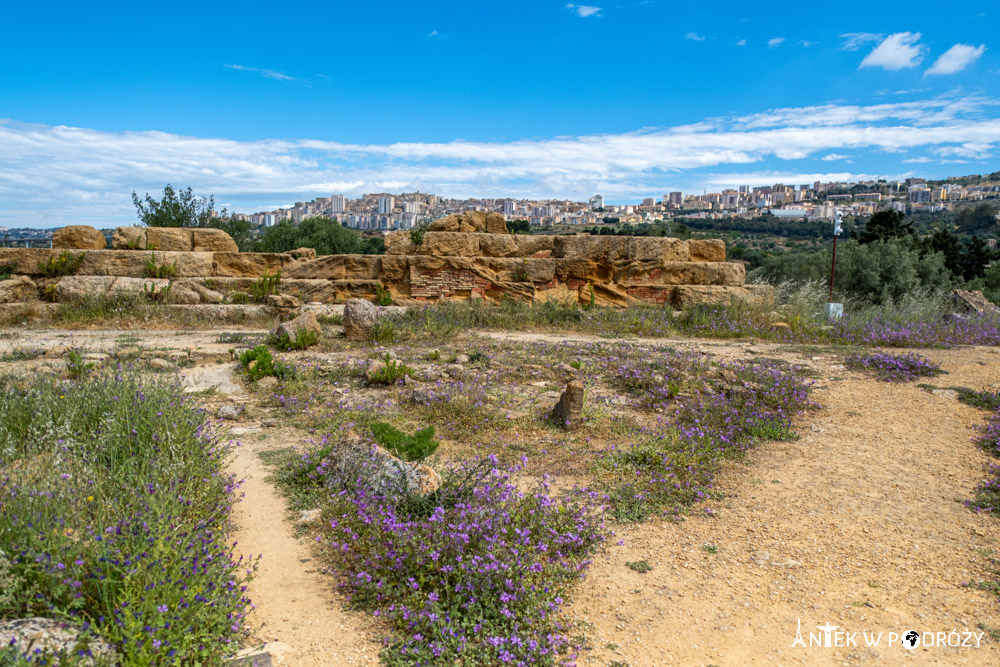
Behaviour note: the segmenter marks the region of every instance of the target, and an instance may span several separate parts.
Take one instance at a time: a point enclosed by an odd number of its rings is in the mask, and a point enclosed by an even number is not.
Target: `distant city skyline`
[[[135,219],[130,194],[159,193],[166,183],[216,197],[218,205],[247,214],[318,197],[421,190],[453,198],[586,199],[598,192],[615,205],[675,191],[691,192],[737,186],[985,173],[1000,169],[1000,57],[993,42],[1000,9],[915,1],[899,7],[848,0],[831,6],[772,3],[765,13],[745,3],[638,1],[614,6],[513,0],[503,5],[383,2],[314,7],[177,2],[168,19],[154,6],[75,5],[13,5],[5,14],[8,35],[0,47],[0,226],[45,228],[60,224],[125,225]],[[45,48],[39,47],[37,26],[45,26]]]

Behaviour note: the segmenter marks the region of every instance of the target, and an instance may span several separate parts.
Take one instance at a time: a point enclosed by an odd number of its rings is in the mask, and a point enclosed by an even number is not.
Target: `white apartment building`
[[[345,196],[341,195],[334,195],[330,197],[330,209],[332,214],[337,214],[345,212],[346,208],[346,203]]]
[[[591,210],[598,208],[604,208],[604,200],[602,195],[596,194],[589,199],[589,203]]]
[[[395,206],[395,199],[391,196],[383,196],[378,198],[378,213],[381,215],[391,215]]]

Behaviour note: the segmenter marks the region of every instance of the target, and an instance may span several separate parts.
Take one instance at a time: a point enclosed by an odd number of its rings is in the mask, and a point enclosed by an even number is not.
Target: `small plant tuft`
[[[250,286],[250,299],[257,303],[264,303],[268,295],[278,294],[280,289],[281,275],[279,271],[272,275],[269,271],[265,271],[261,277]]]
[[[269,376],[284,380],[295,376],[295,370],[293,366],[284,363],[275,359],[269,349],[263,345],[258,345],[252,349],[244,351],[239,358],[241,369],[252,383]]]
[[[626,562],[626,566],[630,569],[639,573],[644,574],[649,572],[653,570],[653,567],[647,560],[643,559],[643,560],[632,562]]]
[[[86,254],[82,252],[77,254],[70,253],[68,250],[64,250],[58,255],[50,256],[48,260],[44,262],[39,262],[39,273],[47,277],[62,277],[76,272],[82,264]]]
[[[373,383],[387,385],[395,384],[406,376],[412,376],[414,370],[402,362],[398,360],[391,359],[388,354],[384,358],[384,362],[368,379]]]
[[[393,301],[391,293],[385,287],[380,284],[376,284],[376,293],[375,304],[379,306],[387,306],[391,305]]]
[[[176,277],[178,269],[176,260],[171,264],[157,262],[155,256],[155,251],[145,263],[144,271],[145,277],[157,279],[172,279]]]

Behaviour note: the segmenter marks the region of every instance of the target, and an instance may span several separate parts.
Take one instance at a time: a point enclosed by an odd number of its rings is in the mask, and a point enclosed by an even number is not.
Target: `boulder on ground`
[[[336,445],[330,455],[330,464],[325,468],[331,484],[348,483],[354,484],[356,480],[363,480],[377,492],[390,494],[403,493],[412,493],[426,496],[436,491],[441,486],[441,477],[434,469],[427,465],[416,462],[406,462],[394,456],[378,445],[365,441],[353,434],[349,434],[346,438]]]
[[[343,318],[343,324],[345,331],[345,338],[350,341],[363,341],[368,340],[369,333],[376,323],[379,316],[379,309],[369,301],[362,299],[350,299],[345,303]]]
[[[206,252],[240,252],[236,243],[229,234],[220,229],[212,228],[201,228],[192,230],[192,249],[195,251]]]
[[[289,254],[295,259],[299,261],[306,260],[315,260],[318,254],[314,248],[302,247],[297,249],[289,251]]]
[[[30,617],[28,618],[0,621],[0,635],[3,647],[12,647],[14,651],[30,661],[38,654],[48,652],[57,654],[61,652],[74,658],[73,664],[85,665],[108,664],[118,664],[118,658],[115,648],[106,641],[85,631],[80,627],[67,622],[48,618]]]
[[[39,293],[37,285],[29,277],[19,275],[13,276],[9,279],[0,281],[0,304],[33,301],[38,299]]]
[[[72,225],[57,230],[53,233],[52,242],[52,248],[65,249],[101,250],[108,248],[106,237],[102,233],[93,227],[84,225]]]
[[[321,327],[314,313],[310,311],[308,311],[289,321],[281,324],[274,330],[277,337],[287,337],[289,341],[297,341],[302,333],[314,333],[317,337],[321,332]]]
[[[956,289],[949,293],[949,303],[955,311],[964,314],[995,315],[1000,314],[1000,309],[985,297],[981,291],[977,290],[972,291]]]
[[[552,412],[551,419],[565,430],[573,430],[580,426],[583,422],[584,386],[582,381],[574,380],[569,382]]]
[[[223,302],[223,296],[220,292],[210,289],[205,285],[197,281],[184,282],[185,286],[199,294],[201,304],[218,304]]]

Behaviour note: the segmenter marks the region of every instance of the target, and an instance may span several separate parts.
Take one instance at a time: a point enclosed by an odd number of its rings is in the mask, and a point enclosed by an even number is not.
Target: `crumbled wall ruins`
[[[102,249],[91,227],[70,227],[55,234],[52,249],[0,249],[0,267],[9,267],[14,277],[0,283],[0,303],[41,299],[64,301],[78,296],[129,290],[160,289],[171,280],[148,278],[147,262],[177,266],[167,300],[181,304],[225,303],[233,293],[248,292],[261,275],[281,273],[281,291],[304,302],[341,303],[351,298],[375,298],[378,285],[387,290],[398,304],[411,304],[447,300],[511,298],[533,303],[553,299],[599,305],[667,304],[679,308],[705,303],[726,304],[738,300],[767,305],[774,299],[770,286],[746,285],[744,265],[725,261],[725,243],[720,240],[684,240],[669,238],[576,235],[558,236],[510,235],[500,214],[464,213],[433,222],[417,245],[409,232],[390,232],[386,237],[386,255],[317,255],[310,248],[284,253],[239,253],[233,240],[219,229],[117,228],[110,249]],[[48,277],[43,267],[65,250],[82,258],[69,275]]]

